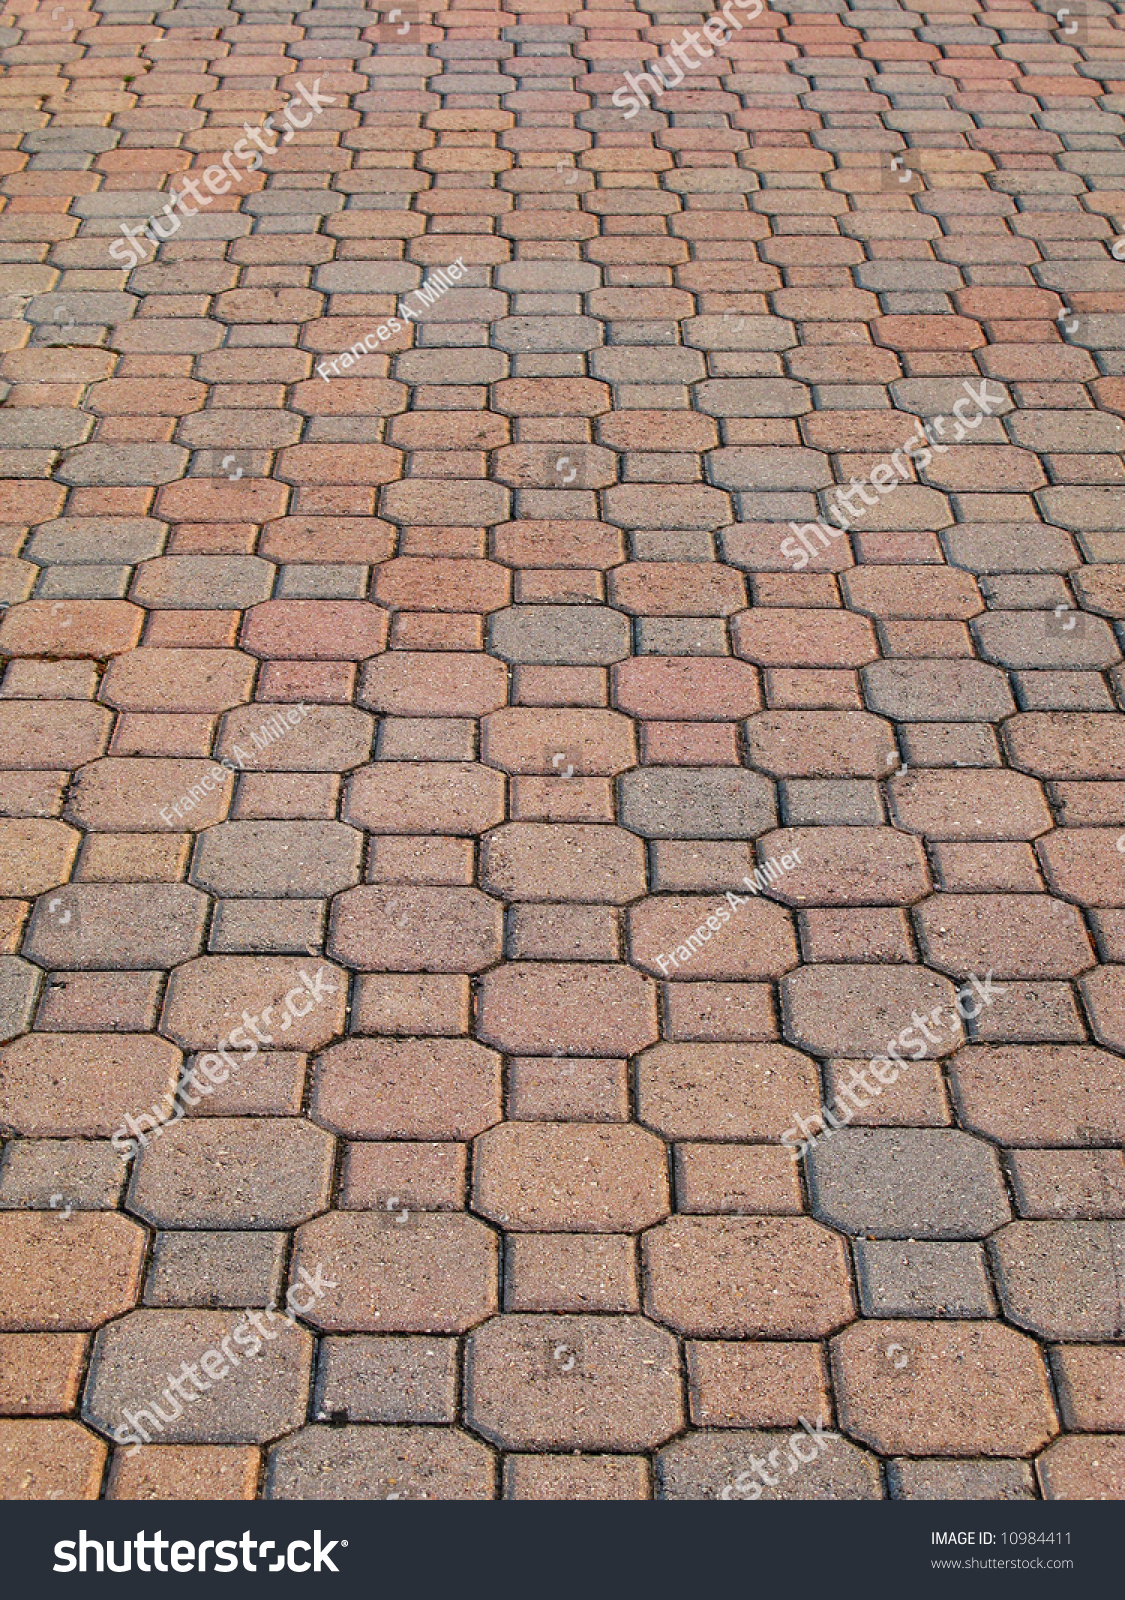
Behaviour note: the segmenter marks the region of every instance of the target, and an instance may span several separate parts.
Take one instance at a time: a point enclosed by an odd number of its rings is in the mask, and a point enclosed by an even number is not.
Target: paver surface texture
[[[715,14],[674,0],[453,0],[448,8],[225,0],[12,0],[0,16],[0,766],[0,1494],[7,1498],[1125,1498],[1125,328],[1125,7],[1102,0],[731,1]]]

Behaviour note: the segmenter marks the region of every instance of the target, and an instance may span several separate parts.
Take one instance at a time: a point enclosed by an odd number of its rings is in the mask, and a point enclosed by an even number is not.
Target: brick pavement
[[[0,811],[0,1122],[0,1494],[6,1497],[716,1497],[806,1418],[840,1431],[814,1464],[765,1493],[804,1498],[1125,1498],[1125,748],[1120,620],[1125,618],[1125,269],[1112,248],[1125,219],[1125,48],[1106,0],[894,3],[788,0],[742,25],[647,110],[614,93],[709,13],[659,0],[386,6],[12,1],[1,16],[0,425]],[[990,968],[1006,989],[797,1164],[780,1135],[842,1089],[911,1020]],[[123,1419],[303,1278],[331,1279],[298,1324],[170,1389],[147,1449],[112,1438]],[[200,213],[126,273],[124,240],[192,180]],[[853,480],[871,484],[848,535],[781,549]],[[259,128],[304,85],[332,99],[275,147]],[[998,400],[959,443],[934,422],[984,378]],[[462,259],[466,274],[413,320],[395,314],[432,271]],[[742,878],[792,848],[800,862],[752,897]],[[886,465],[923,418],[934,448]],[[333,991],[281,1010],[319,966]],[[314,368],[367,339],[327,382]]]

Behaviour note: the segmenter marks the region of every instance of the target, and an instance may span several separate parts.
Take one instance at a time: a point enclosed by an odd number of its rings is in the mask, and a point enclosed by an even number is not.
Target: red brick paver
[[[984,0],[952,10],[728,5],[725,40],[666,93],[636,77],[709,10],[472,0],[420,6],[55,6],[13,0],[0,18],[0,885],[0,1497],[13,1498],[717,1498],[771,1431],[821,1419],[843,1438],[793,1497],[1125,1499],[1125,288],[1120,13],[1082,7],[1077,33],[1032,0]],[[213,1393],[130,1448],[126,1415],[160,1402],[165,1368],[205,1354]],[[238,1360],[214,1353],[292,1291],[299,1322]],[[954,1022],[954,995],[990,971],[1000,985],[971,1020]],[[798,1158],[828,1104],[847,1122]],[[152,216],[165,241],[134,252],[124,242]]]

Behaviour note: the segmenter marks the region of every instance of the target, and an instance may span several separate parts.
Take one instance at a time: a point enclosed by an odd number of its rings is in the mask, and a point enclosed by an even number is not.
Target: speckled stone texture
[[[910,10],[903,0],[738,0],[677,88],[636,76],[712,14],[689,0],[452,0],[400,5],[13,0],[0,14],[0,1257],[0,1498],[1125,1499],[1125,294],[1121,10],[985,0]]]

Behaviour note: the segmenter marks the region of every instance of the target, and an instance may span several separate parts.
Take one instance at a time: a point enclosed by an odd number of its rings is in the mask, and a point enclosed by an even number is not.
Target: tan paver
[[[1125,1499],[1125,659],[1125,267],[1119,247],[1122,15],[1084,7],[1078,33],[1029,8],[728,10],[714,53],[661,94],[633,76],[709,13],[522,0],[387,12],[325,4],[138,12],[133,0],[57,17],[19,0],[0,38],[0,831],[0,1495],[8,1499],[715,1498],[814,1417],[841,1435],[779,1498]],[[114,1431],[153,1403],[172,1410],[169,1361],[204,1362],[210,1389],[132,1452]],[[237,147],[294,96],[315,109],[289,139]],[[299,1326],[254,1333],[273,1297]]]

